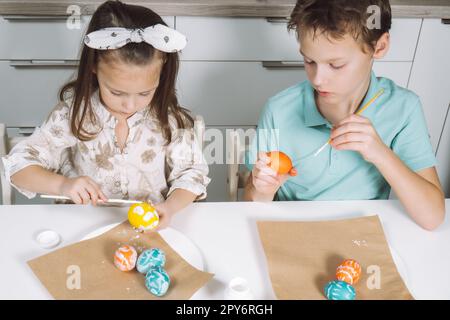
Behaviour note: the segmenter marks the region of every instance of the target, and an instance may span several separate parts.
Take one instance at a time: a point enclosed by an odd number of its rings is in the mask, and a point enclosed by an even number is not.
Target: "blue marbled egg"
[[[164,267],[166,259],[165,254],[161,249],[156,248],[152,248],[144,251],[141,253],[136,263],[137,270],[141,273],[146,274],[151,268],[158,267]]]
[[[329,300],[354,300],[356,296],[356,293],[354,288],[349,284],[343,281],[341,281],[336,280],[330,282],[326,285],[324,289],[325,295]]]
[[[161,267],[154,267],[156,268],[151,268],[148,272],[145,277],[145,285],[148,290],[153,294],[159,297],[165,295],[170,285],[170,280],[169,276],[165,270]]]

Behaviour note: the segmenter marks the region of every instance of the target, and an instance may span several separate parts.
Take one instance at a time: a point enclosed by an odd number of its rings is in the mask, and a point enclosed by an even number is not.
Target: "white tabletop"
[[[246,278],[256,299],[271,299],[275,298],[270,282],[265,257],[258,235],[256,221],[261,220],[305,221],[353,218],[376,214],[380,216],[388,242],[404,263],[408,277],[407,286],[416,299],[450,299],[450,224],[448,220],[434,232],[424,231],[408,217],[397,200],[381,201],[305,202],[288,202],[256,203],[237,202],[231,203],[197,203],[190,206],[175,216],[172,222],[172,227],[180,231],[192,240],[202,252],[206,271],[214,273],[215,277],[194,295],[194,299],[223,299],[226,286],[231,279],[237,276]],[[100,227],[126,220],[127,208],[120,208],[66,205],[16,205],[14,206],[0,206],[0,250],[1,254],[0,275],[0,299],[52,299],[50,295],[32,272],[25,262],[50,251],[38,246],[34,239],[37,233],[46,229],[54,230],[61,235],[62,241],[58,248],[77,242],[87,234]],[[450,200],[446,200],[447,216],[450,212]]]

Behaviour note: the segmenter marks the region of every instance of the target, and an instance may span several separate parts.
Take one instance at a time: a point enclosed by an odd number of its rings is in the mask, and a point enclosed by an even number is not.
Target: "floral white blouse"
[[[101,129],[100,133],[92,140],[84,142],[76,138],[70,130],[70,101],[61,102],[56,106],[42,126],[37,128],[31,136],[17,144],[3,160],[6,177],[11,184],[10,176],[29,165],[38,165],[68,177],[88,176],[98,183],[101,189],[108,198],[130,199],[158,203],[163,201],[177,188],[185,189],[197,195],[197,200],[205,199],[206,195],[206,188],[209,182],[207,165],[198,142],[195,138],[193,129],[180,130],[176,128],[176,122],[174,116],[169,116],[169,123],[172,130],[172,142],[166,145],[157,120],[148,109],[136,113],[128,119],[129,133],[125,147],[120,151],[115,138],[115,127],[117,120],[102,104],[97,90],[91,98],[91,104],[99,122],[95,125],[89,122],[85,128],[90,132],[96,132]],[[35,193],[12,186],[29,198],[35,197]]]

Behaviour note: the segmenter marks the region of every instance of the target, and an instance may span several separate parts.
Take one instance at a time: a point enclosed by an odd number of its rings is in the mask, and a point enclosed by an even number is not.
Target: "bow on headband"
[[[155,48],[161,51],[170,53],[182,50],[186,45],[187,41],[184,35],[177,31],[161,24],[157,24],[143,29],[130,29],[115,27],[101,29],[90,33],[84,37],[84,42],[88,47],[101,50],[117,49],[131,42],[136,43],[145,42],[151,45]]]

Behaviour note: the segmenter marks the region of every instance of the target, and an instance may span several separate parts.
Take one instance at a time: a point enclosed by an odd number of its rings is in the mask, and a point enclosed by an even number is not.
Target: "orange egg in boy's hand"
[[[291,171],[293,168],[291,159],[284,153],[280,151],[271,151],[273,152],[268,152],[267,155],[270,159],[270,163],[269,165],[273,170],[282,175],[287,174],[291,172],[291,175],[296,176],[296,172],[295,168],[292,173]]]

